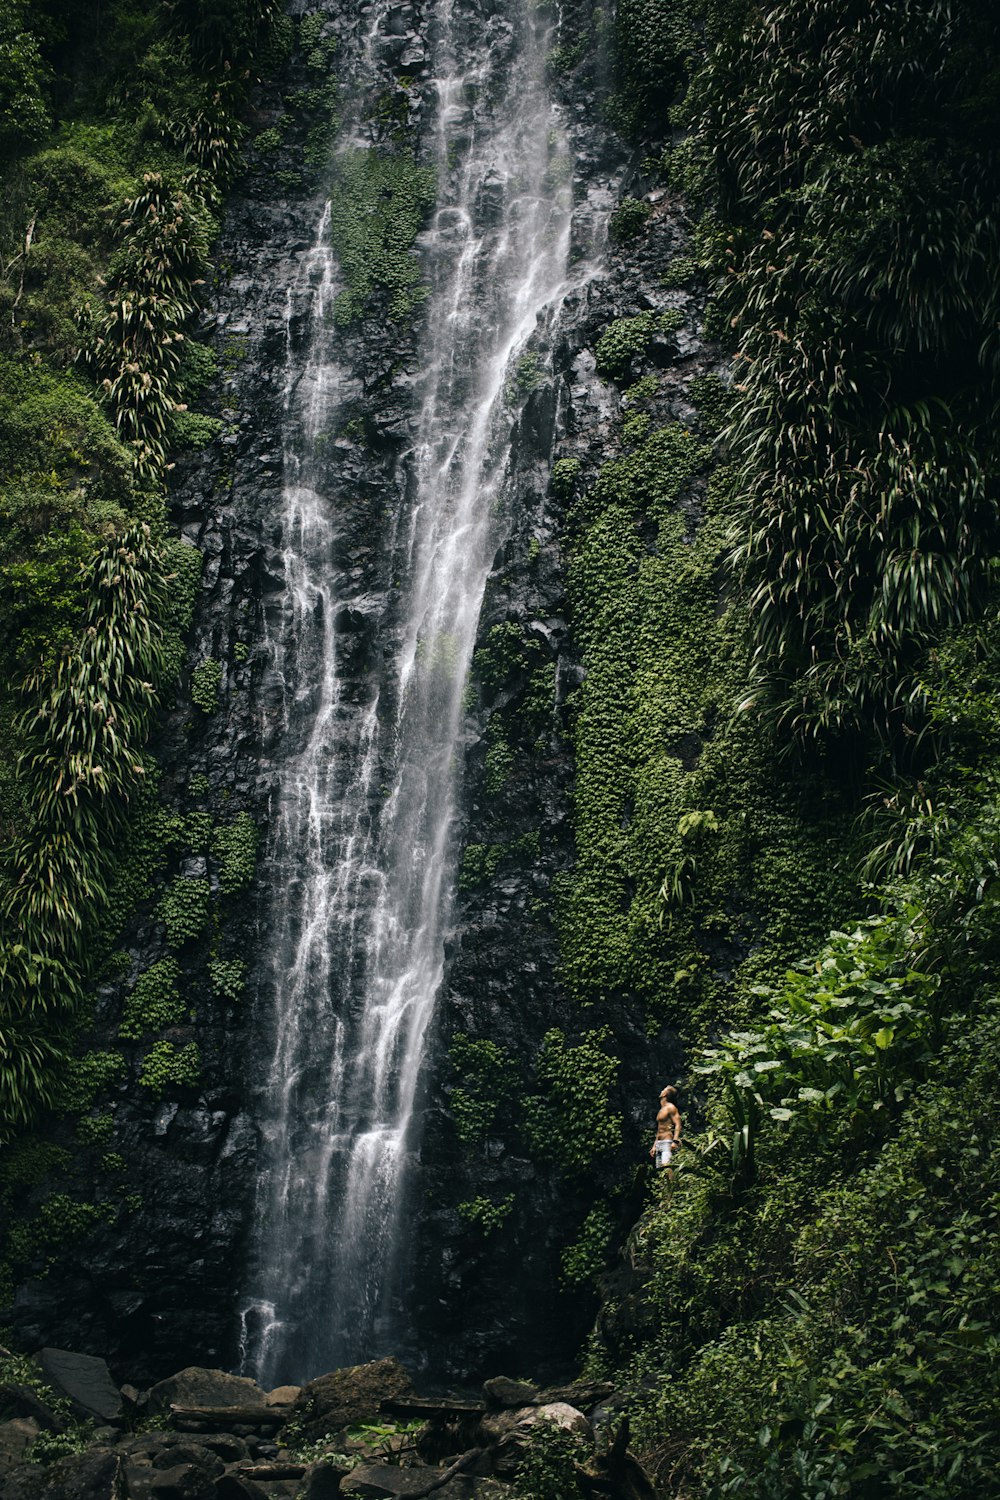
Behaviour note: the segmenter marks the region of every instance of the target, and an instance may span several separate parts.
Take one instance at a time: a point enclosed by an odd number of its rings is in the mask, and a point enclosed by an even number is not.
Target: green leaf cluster
[[[522,1107],[523,1131],[533,1154],[540,1160],[553,1162],[566,1174],[585,1172],[595,1161],[618,1146],[622,1139],[622,1120],[612,1107],[612,1093],[620,1060],[606,1050],[612,1039],[607,1027],[587,1031],[576,1044],[568,1043],[564,1033],[555,1027],[546,1033],[535,1061],[535,1082],[539,1092],[525,1096]]]

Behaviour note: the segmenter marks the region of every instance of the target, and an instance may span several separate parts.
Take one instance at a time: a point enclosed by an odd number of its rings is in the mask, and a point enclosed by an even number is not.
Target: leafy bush
[[[514,1194],[509,1194],[497,1201],[481,1196],[458,1204],[457,1211],[461,1219],[468,1224],[480,1230],[483,1235],[487,1236],[499,1229],[509,1216],[514,1204]]]
[[[213,853],[218,863],[220,892],[225,896],[237,895],[249,887],[254,878],[258,843],[258,832],[250,813],[243,812],[231,823],[220,826],[215,833],[213,843]]]
[[[562,1031],[554,1028],[546,1033],[535,1063],[536,1082],[541,1091],[523,1098],[523,1131],[532,1150],[540,1159],[555,1161],[564,1172],[575,1173],[585,1170],[599,1157],[621,1143],[622,1119],[611,1110],[610,1096],[620,1061],[603,1049],[612,1040],[606,1027],[588,1031],[576,1045],[568,1044]]]
[[[373,148],[349,151],[338,156],[331,198],[330,235],[347,285],[337,298],[335,314],[338,323],[345,326],[360,316],[378,291],[386,292],[388,318],[396,322],[411,312],[426,295],[418,262],[410,250],[436,194],[434,170],[418,166],[410,153],[402,152],[392,154]]]
[[[215,958],[209,961],[208,970],[210,983],[214,995],[232,1004],[238,1002],[243,996],[247,966],[243,960]]]
[[[167,1040],[159,1040],[153,1044],[143,1060],[139,1075],[139,1083],[158,1097],[171,1087],[184,1088],[197,1086],[200,1074],[200,1053],[196,1043],[190,1041],[178,1050],[173,1043]]]
[[[512,1059],[499,1045],[487,1039],[474,1039],[459,1031],[453,1036],[449,1049],[449,1058],[454,1072],[462,1083],[452,1088],[450,1096],[450,1112],[460,1141],[468,1148],[477,1146],[493,1127],[498,1117],[507,1107],[515,1089],[516,1076]]]
[[[216,713],[219,707],[219,691],[223,674],[222,662],[210,657],[199,663],[192,674],[190,690],[191,701],[203,714],[210,715]]]
[[[169,957],[157,961],[141,974],[126,999],[118,1036],[129,1039],[139,1039],[145,1032],[161,1030],[183,1020],[188,1009],[179,992],[180,970],[175,959]]]
[[[156,909],[157,916],[163,921],[169,946],[173,948],[180,948],[184,943],[195,940],[203,934],[209,922],[211,905],[208,879],[183,876],[176,876],[164,893]]]
[[[622,245],[636,240],[644,229],[652,211],[652,206],[648,202],[626,196],[619,204],[611,216],[609,223],[609,233],[611,240]]]

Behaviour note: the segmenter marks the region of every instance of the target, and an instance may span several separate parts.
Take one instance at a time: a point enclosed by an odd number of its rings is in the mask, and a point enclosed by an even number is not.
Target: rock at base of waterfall
[[[518,1408],[533,1404],[539,1393],[537,1387],[530,1382],[514,1379],[504,1376],[497,1376],[486,1380],[483,1387],[484,1395],[488,1405],[494,1408]]]
[[[296,1385],[283,1385],[273,1389],[266,1394],[266,1405],[271,1406],[292,1406],[300,1394],[301,1387]]]
[[[421,1494],[448,1471],[442,1468],[420,1467],[405,1468],[389,1465],[369,1465],[354,1469],[340,1484],[340,1493],[366,1500],[404,1500],[408,1495]],[[509,1486],[494,1479],[480,1478],[459,1474],[434,1491],[434,1500],[503,1500],[512,1493]]]
[[[111,1421],[118,1416],[121,1406],[121,1398],[104,1359],[57,1348],[46,1347],[41,1350],[38,1361],[49,1384],[59,1393],[68,1397],[79,1414]]]
[[[168,1412],[172,1405],[208,1408],[247,1407],[266,1406],[267,1398],[265,1393],[253,1379],[228,1374],[220,1370],[191,1366],[152,1386],[147,1395],[146,1410],[149,1415]]]
[[[396,1358],[386,1358],[361,1365],[341,1369],[312,1381],[302,1388],[293,1407],[294,1414],[302,1419],[305,1435],[310,1440],[330,1434],[365,1421],[377,1419],[381,1401],[410,1395],[413,1389],[409,1374]]]
[[[118,1455],[109,1448],[93,1448],[83,1453],[71,1455],[43,1468],[36,1464],[20,1464],[0,1480],[0,1500],[108,1500],[120,1468]]]
[[[29,1446],[42,1429],[32,1417],[18,1417],[0,1424],[0,1471],[20,1462]]]
[[[490,1454],[491,1472],[502,1477],[512,1477],[523,1461],[534,1431],[542,1422],[572,1434],[588,1445],[593,1446],[594,1434],[590,1423],[583,1413],[563,1402],[554,1402],[541,1405],[502,1411],[483,1420],[483,1431],[496,1442]]]

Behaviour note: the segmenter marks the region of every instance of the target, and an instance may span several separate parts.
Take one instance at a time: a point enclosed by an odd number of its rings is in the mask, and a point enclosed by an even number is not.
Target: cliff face
[[[201,333],[220,361],[212,409],[224,426],[215,444],[178,464],[170,492],[178,529],[205,556],[188,669],[157,740],[161,818],[172,819],[116,979],[100,990],[94,1045],[109,1048],[138,974],[175,962],[190,1013],[164,1034],[175,1051],[198,1046],[198,1076],[143,1088],[144,1047],[125,1043],[127,1070],[109,1098],[114,1152],[127,1163],[128,1203],[90,1227],[73,1260],[21,1285],[14,1320],[23,1341],[93,1349],[142,1378],[193,1360],[238,1361],[261,1148],[262,1090],[274,1041],[264,996],[274,990],[275,882],[297,878],[273,863],[283,772],[298,753],[328,665],[314,657],[300,625],[291,649],[275,649],[288,607],[290,545],[282,498],[300,476],[306,424],[314,453],[307,477],[330,517],[328,568],[335,579],[337,701],[328,720],[331,760],[351,741],[383,665],[400,652],[405,630],[398,555],[386,542],[412,512],[425,305],[396,303],[410,254],[427,259],[413,211],[415,175],[430,159],[434,61],[442,20],[433,5],[356,7],[327,0],[281,78],[258,94],[248,171],[229,202]],[[564,12],[551,67],[559,119],[569,133],[573,212],[568,289],[556,317],[539,326],[508,377],[509,438],[496,552],[481,613],[464,726],[457,839],[458,895],[446,937],[444,985],[431,1029],[413,1132],[401,1275],[385,1340],[434,1374],[470,1378],[506,1359],[515,1368],[562,1368],[574,1355],[594,1313],[589,1278],[638,1205],[615,1185],[629,1178],[657,1089],[682,1060],[678,1034],[620,985],[587,1005],[565,980],[559,941],[575,859],[574,736],[584,672],[565,575],[582,523],[576,500],[623,450],[622,422],[635,412],[612,377],[647,371],[646,425],[696,422],[688,385],[712,364],[701,343],[698,294],[663,287],[662,268],[685,250],[683,205],[643,176],[603,119],[608,93],[607,35],[599,12],[582,3]],[[516,39],[503,6],[458,6],[458,43],[478,55],[484,77],[508,65]],[[323,332],[315,316],[331,159],[342,257]],[[258,840],[256,879],[228,874],[217,828],[252,827]],[[620,320],[639,319],[649,336],[598,371],[594,349]],[[208,881],[206,918],[174,931],[165,902]],[[579,1072],[594,1109],[562,1116],[558,1056]],[[486,129],[489,92],[472,90],[456,127],[461,142]],[[94,1150],[77,1160],[78,1185],[101,1202],[107,1161]],[[345,182],[345,151],[406,172]],[[485,172],[474,212],[489,226],[501,179]],[[607,223],[623,194],[639,217],[608,239]],[[563,1280],[566,1251],[582,1245],[582,1290]],[[388,203],[381,240],[365,242],[362,220]],[[301,1264],[330,1252],[302,1230]],[[693,528],[701,507],[696,483],[683,500]],[[387,273],[384,258],[394,236],[403,243]],[[366,282],[365,256],[384,269]]]

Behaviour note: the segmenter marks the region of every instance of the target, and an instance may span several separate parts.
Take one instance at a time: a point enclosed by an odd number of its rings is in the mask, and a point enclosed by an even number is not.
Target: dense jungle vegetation
[[[198,552],[169,537],[165,528],[164,479],[171,452],[209,440],[221,425],[188,409],[215,372],[216,355],[188,335],[241,133],[240,114],[261,49],[281,47],[282,33],[269,0],[220,0],[219,4],[125,0],[102,7],[4,0],[0,13],[0,598],[0,814],[5,836],[0,888],[0,1140],[48,1106],[65,1104],[72,1037],[85,1018],[86,985],[107,958],[135,892],[120,889],[127,816],[148,799],[155,768],[142,753],[153,714],[176,680],[200,570]]]
[[[577,744],[584,800],[648,905],[634,932],[673,974],[668,1011],[695,1048],[689,1094],[696,1131],[673,1184],[664,1183],[627,1247],[633,1271],[609,1277],[591,1365],[631,1383],[642,1406],[641,1443],[668,1493],[752,1496],[975,1496],[997,1494],[998,1089],[997,674],[1000,658],[996,460],[1000,27],[990,4],[916,0],[914,4],[619,0],[617,122],[652,148],[647,170],[689,201],[693,253],[667,276],[711,287],[706,330],[732,352],[733,384],[714,394],[715,463],[705,518],[692,546],[645,484],[612,484],[596,500],[575,560],[590,669]],[[618,765],[636,789],[637,833],[622,836],[587,789],[588,762],[610,768],[601,696],[622,673],[602,666],[628,622],[637,686],[623,707],[636,731]],[[606,934],[590,938],[580,988],[593,996],[627,940],[611,894]],[[661,750],[690,729],[702,736],[700,760],[679,794]],[[738,956],[734,983],[720,982],[720,953]],[[654,934],[655,850],[659,857],[661,932]],[[642,546],[651,520],[660,527],[654,558]]]

